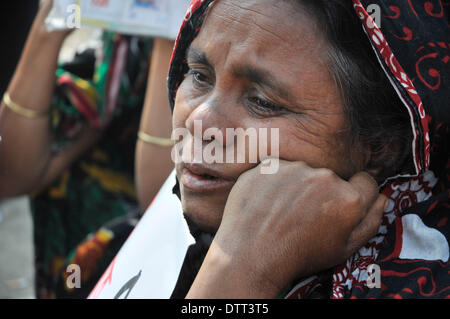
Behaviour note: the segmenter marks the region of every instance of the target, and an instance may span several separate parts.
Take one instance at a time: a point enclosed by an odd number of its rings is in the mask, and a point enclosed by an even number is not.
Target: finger
[[[361,212],[364,216],[367,211],[372,205],[377,198],[378,194],[378,184],[372,176],[366,172],[359,172],[349,179],[349,183],[356,189],[360,196],[361,202],[360,201],[361,208]]]
[[[387,205],[388,201],[387,197],[381,194],[380,194],[360,223],[356,227],[351,234],[347,245],[348,249],[351,254],[357,251],[360,247],[364,246],[367,242],[377,234],[379,228],[381,223],[384,210]]]

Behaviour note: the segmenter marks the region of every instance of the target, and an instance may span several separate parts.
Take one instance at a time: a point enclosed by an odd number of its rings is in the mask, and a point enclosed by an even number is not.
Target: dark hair
[[[352,0],[292,0],[315,18],[317,27],[322,31],[329,43],[329,65],[331,73],[340,90],[350,125],[350,131],[353,141],[349,145],[359,142],[369,145],[373,155],[370,165],[384,167],[377,179],[379,183],[390,177],[409,170],[412,164],[412,132],[409,115],[379,63],[352,5]]]

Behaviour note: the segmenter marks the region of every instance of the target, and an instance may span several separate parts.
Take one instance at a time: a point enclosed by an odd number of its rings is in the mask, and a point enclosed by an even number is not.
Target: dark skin
[[[191,45],[187,58],[190,70],[177,92],[173,121],[173,128],[188,128],[193,135],[193,122],[202,120],[203,130],[214,127],[225,133],[225,128],[279,128],[279,151],[280,165],[277,174],[261,175],[259,169],[263,158],[259,158],[259,163],[240,163],[185,166],[182,162],[177,167],[183,210],[201,229],[217,233],[201,268],[188,294],[187,298],[273,298],[294,279],[340,263],[367,242],[377,231],[386,200],[384,196],[378,194],[377,184],[366,168],[372,154],[362,145],[348,145],[348,125],[339,91],[329,72],[325,52],[326,42],[311,19],[292,3],[269,0],[249,1],[221,0],[211,8],[199,34]],[[197,189],[192,181],[209,185],[200,175],[206,169],[213,172],[222,186],[204,190]],[[188,135],[184,152],[190,152],[194,139]],[[225,147],[233,142],[223,138],[219,143]]]

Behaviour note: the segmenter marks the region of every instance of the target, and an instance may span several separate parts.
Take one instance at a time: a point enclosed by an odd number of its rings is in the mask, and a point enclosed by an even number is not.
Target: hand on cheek
[[[281,161],[278,173],[271,175],[261,175],[258,167],[250,170],[241,175],[230,193],[224,212],[221,224],[197,278],[192,287],[190,297],[201,296],[201,292],[216,292],[218,297],[274,297],[294,279],[331,267],[343,261],[367,242],[377,232],[387,199],[383,195],[379,195],[377,185],[371,176],[363,172],[354,175],[348,182],[341,179],[328,169],[312,169],[302,162],[291,162]]]

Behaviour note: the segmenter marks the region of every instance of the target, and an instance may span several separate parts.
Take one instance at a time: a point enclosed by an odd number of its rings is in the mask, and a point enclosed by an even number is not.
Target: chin
[[[226,200],[217,202],[213,198],[209,197],[202,198],[202,196],[192,196],[189,194],[185,194],[182,189],[181,194],[182,209],[191,229],[196,229],[202,232],[212,233],[212,234],[216,233],[220,225],[222,218]]]

